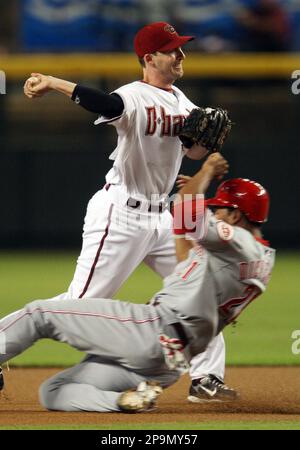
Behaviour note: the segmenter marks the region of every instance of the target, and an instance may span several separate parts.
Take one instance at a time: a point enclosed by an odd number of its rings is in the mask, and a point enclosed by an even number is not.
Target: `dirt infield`
[[[72,413],[50,412],[43,410],[38,401],[38,387],[42,381],[60,370],[56,369],[39,368],[31,369],[12,368],[8,373],[5,369],[6,389],[1,393],[0,406],[0,426],[11,425],[75,425],[94,424],[108,426],[112,424],[116,426],[131,423],[174,423],[225,421],[287,421],[300,422],[300,367],[289,367],[245,368],[228,368],[226,382],[241,392],[241,400],[228,404],[215,404],[205,405],[191,404],[186,401],[186,397],[189,385],[189,380],[188,376],[183,377],[179,382],[164,392],[158,404],[159,408],[151,413],[134,415],[111,413]]]

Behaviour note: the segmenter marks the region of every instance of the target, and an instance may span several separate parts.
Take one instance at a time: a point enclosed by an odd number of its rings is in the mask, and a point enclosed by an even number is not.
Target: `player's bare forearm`
[[[177,236],[175,240],[176,256],[178,262],[185,260],[188,256],[189,252],[194,245],[194,241],[190,239],[186,239],[184,234],[186,224],[185,209],[183,209],[184,213],[183,225],[182,222],[182,206],[178,208],[178,205],[187,203],[191,200],[190,195],[195,196],[200,193],[204,195],[212,180],[215,177],[222,178],[228,171],[228,163],[220,153],[212,153],[207,159],[200,170],[190,179],[181,187],[174,203],[174,231]],[[178,219],[181,226],[176,229],[177,219]],[[188,212],[189,208],[187,208],[187,213],[191,213],[191,211]],[[188,199],[184,196],[189,195]]]
[[[190,194],[194,195],[199,194],[204,194],[209,186],[211,181],[212,180],[214,176],[213,171],[209,168],[203,167],[195,176],[191,178],[184,187],[180,189],[179,194],[183,201],[185,195]]]
[[[214,177],[222,178],[228,171],[228,163],[221,154],[216,152],[210,155],[205,162],[200,170],[180,189],[179,194],[183,201],[186,194],[194,195],[199,194],[205,194],[205,193]]]
[[[205,193],[210,183],[214,176],[214,172],[213,168],[209,165],[203,165],[200,171],[193,177],[188,180],[181,188],[178,193],[179,196],[175,198],[174,214],[176,214],[176,203],[180,204],[185,201],[185,197],[188,193],[189,197],[189,201],[191,195],[201,194]],[[189,252],[193,246],[193,241],[185,238],[185,234],[177,236],[175,240],[176,257],[178,262],[183,261],[188,258]],[[176,222],[174,220],[174,225]]]
[[[52,89],[53,90],[57,91],[66,95],[71,98],[74,90],[76,86],[76,83],[50,76],[50,85]]]
[[[189,251],[193,246],[193,241],[185,239],[184,237],[180,238],[175,239],[175,243],[176,255],[177,261],[180,262],[186,259],[187,259]]]

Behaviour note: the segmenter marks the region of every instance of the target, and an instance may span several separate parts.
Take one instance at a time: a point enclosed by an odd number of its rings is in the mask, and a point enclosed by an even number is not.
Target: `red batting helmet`
[[[215,197],[207,200],[205,204],[213,206],[238,208],[247,218],[249,221],[257,223],[262,223],[267,221],[269,208],[269,195],[265,188],[258,183],[249,179],[235,178],[223,182],[218,188]]]

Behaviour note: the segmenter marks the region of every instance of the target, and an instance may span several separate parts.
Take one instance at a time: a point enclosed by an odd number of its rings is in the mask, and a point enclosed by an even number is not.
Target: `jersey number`
[[[219,306],[219,310],[221,314],[225,319],[227,323],[234,321],[247,305],[251,303],[254,299],[260,295],[261,291],[257,286],[251,285],[252,286],[247,286],[244,292],[244,296],[230,299],[225,302]]]

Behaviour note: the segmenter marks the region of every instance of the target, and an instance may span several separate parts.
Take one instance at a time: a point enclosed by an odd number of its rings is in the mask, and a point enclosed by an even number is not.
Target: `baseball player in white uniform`
[[[100,114],[95,124],[110,124],[116,128],[118,135],[117,147],[109,158],[114,161],[113,166],[106,176],[106,185],[92,197],[88,205],[84,225],[82,248],[73,279],[67,292],[57,297],[63,299],[101,297],[111,298],[139,264],[143,261],[163,278],[172,272],[176,264],[175,248],[171,231],[172,219],[168,207],[168,195],[174,185],[184,154],[193,159],[201,159],[207,153],[203,147],[195,146],[188,151],[184,149],[178,137],[185,118],[195,106],[173,83],[183,75],[182,63],[185,57],[181,47],[193,38],[189,36],[179,36],[172,26],[162,21],[144,27],[136,35],[134,44],[136,53],[143,68],[143,79],[126,85],[109,94],[64,80],[35,73],[25,82],[24,91],[29,98],[39,97],[52,90],[63,93],[88,110]],[[225,347],[222,333],[209,344],[207,351],[195,359],[191,374],[193,380],[212,373],[223,383],[225,363]],[[232,396],[237,395],[232,388]]]
[[[213,177],[227,174],[228,164],[218,152],[208,157],[202,168],[180,192],[180,202],[175,204],[174,215],[177,254],[181,261],[170,276],[165,278],[163,289],[157,293],[149,304],[145,305],[106,299],[95,299],[84,302],[79,299],[63,302],[59,300],[38,300],[28,304],[22,309],[0,320],[0,364],[21,353],[39,339],[48,338],[67,343],[87,354],[86,358],[79,364],[60,373],[43,383],[40,390],[40,402],[49,410],[112,412],[127,411],[138,412],[150,409],[163,388],[173,384],[195,356],[204,351],[212,338],[237,317],[246,306],[265,290],[273,267],[275,253],[262,238],[260,226],[267,219],[269,204],[269,195],[259,183],[245,179],[226,180],[218,189],[215,197],[207,201],[205,205],[214,207],[216,212],[198,207],[196,198],[195,219],[196,231],[189,229],[185,222],[180,227],[176,226],[176,221],[186,203],[186,194],[204,194]],[[217,380],[202,380],[201,384],[195,383],[191,386],[190,397],[197,396],[200,387],[207,399],[215,397],[220,385]],[[222,384],[222,394],[226,398],[226,386]]]

